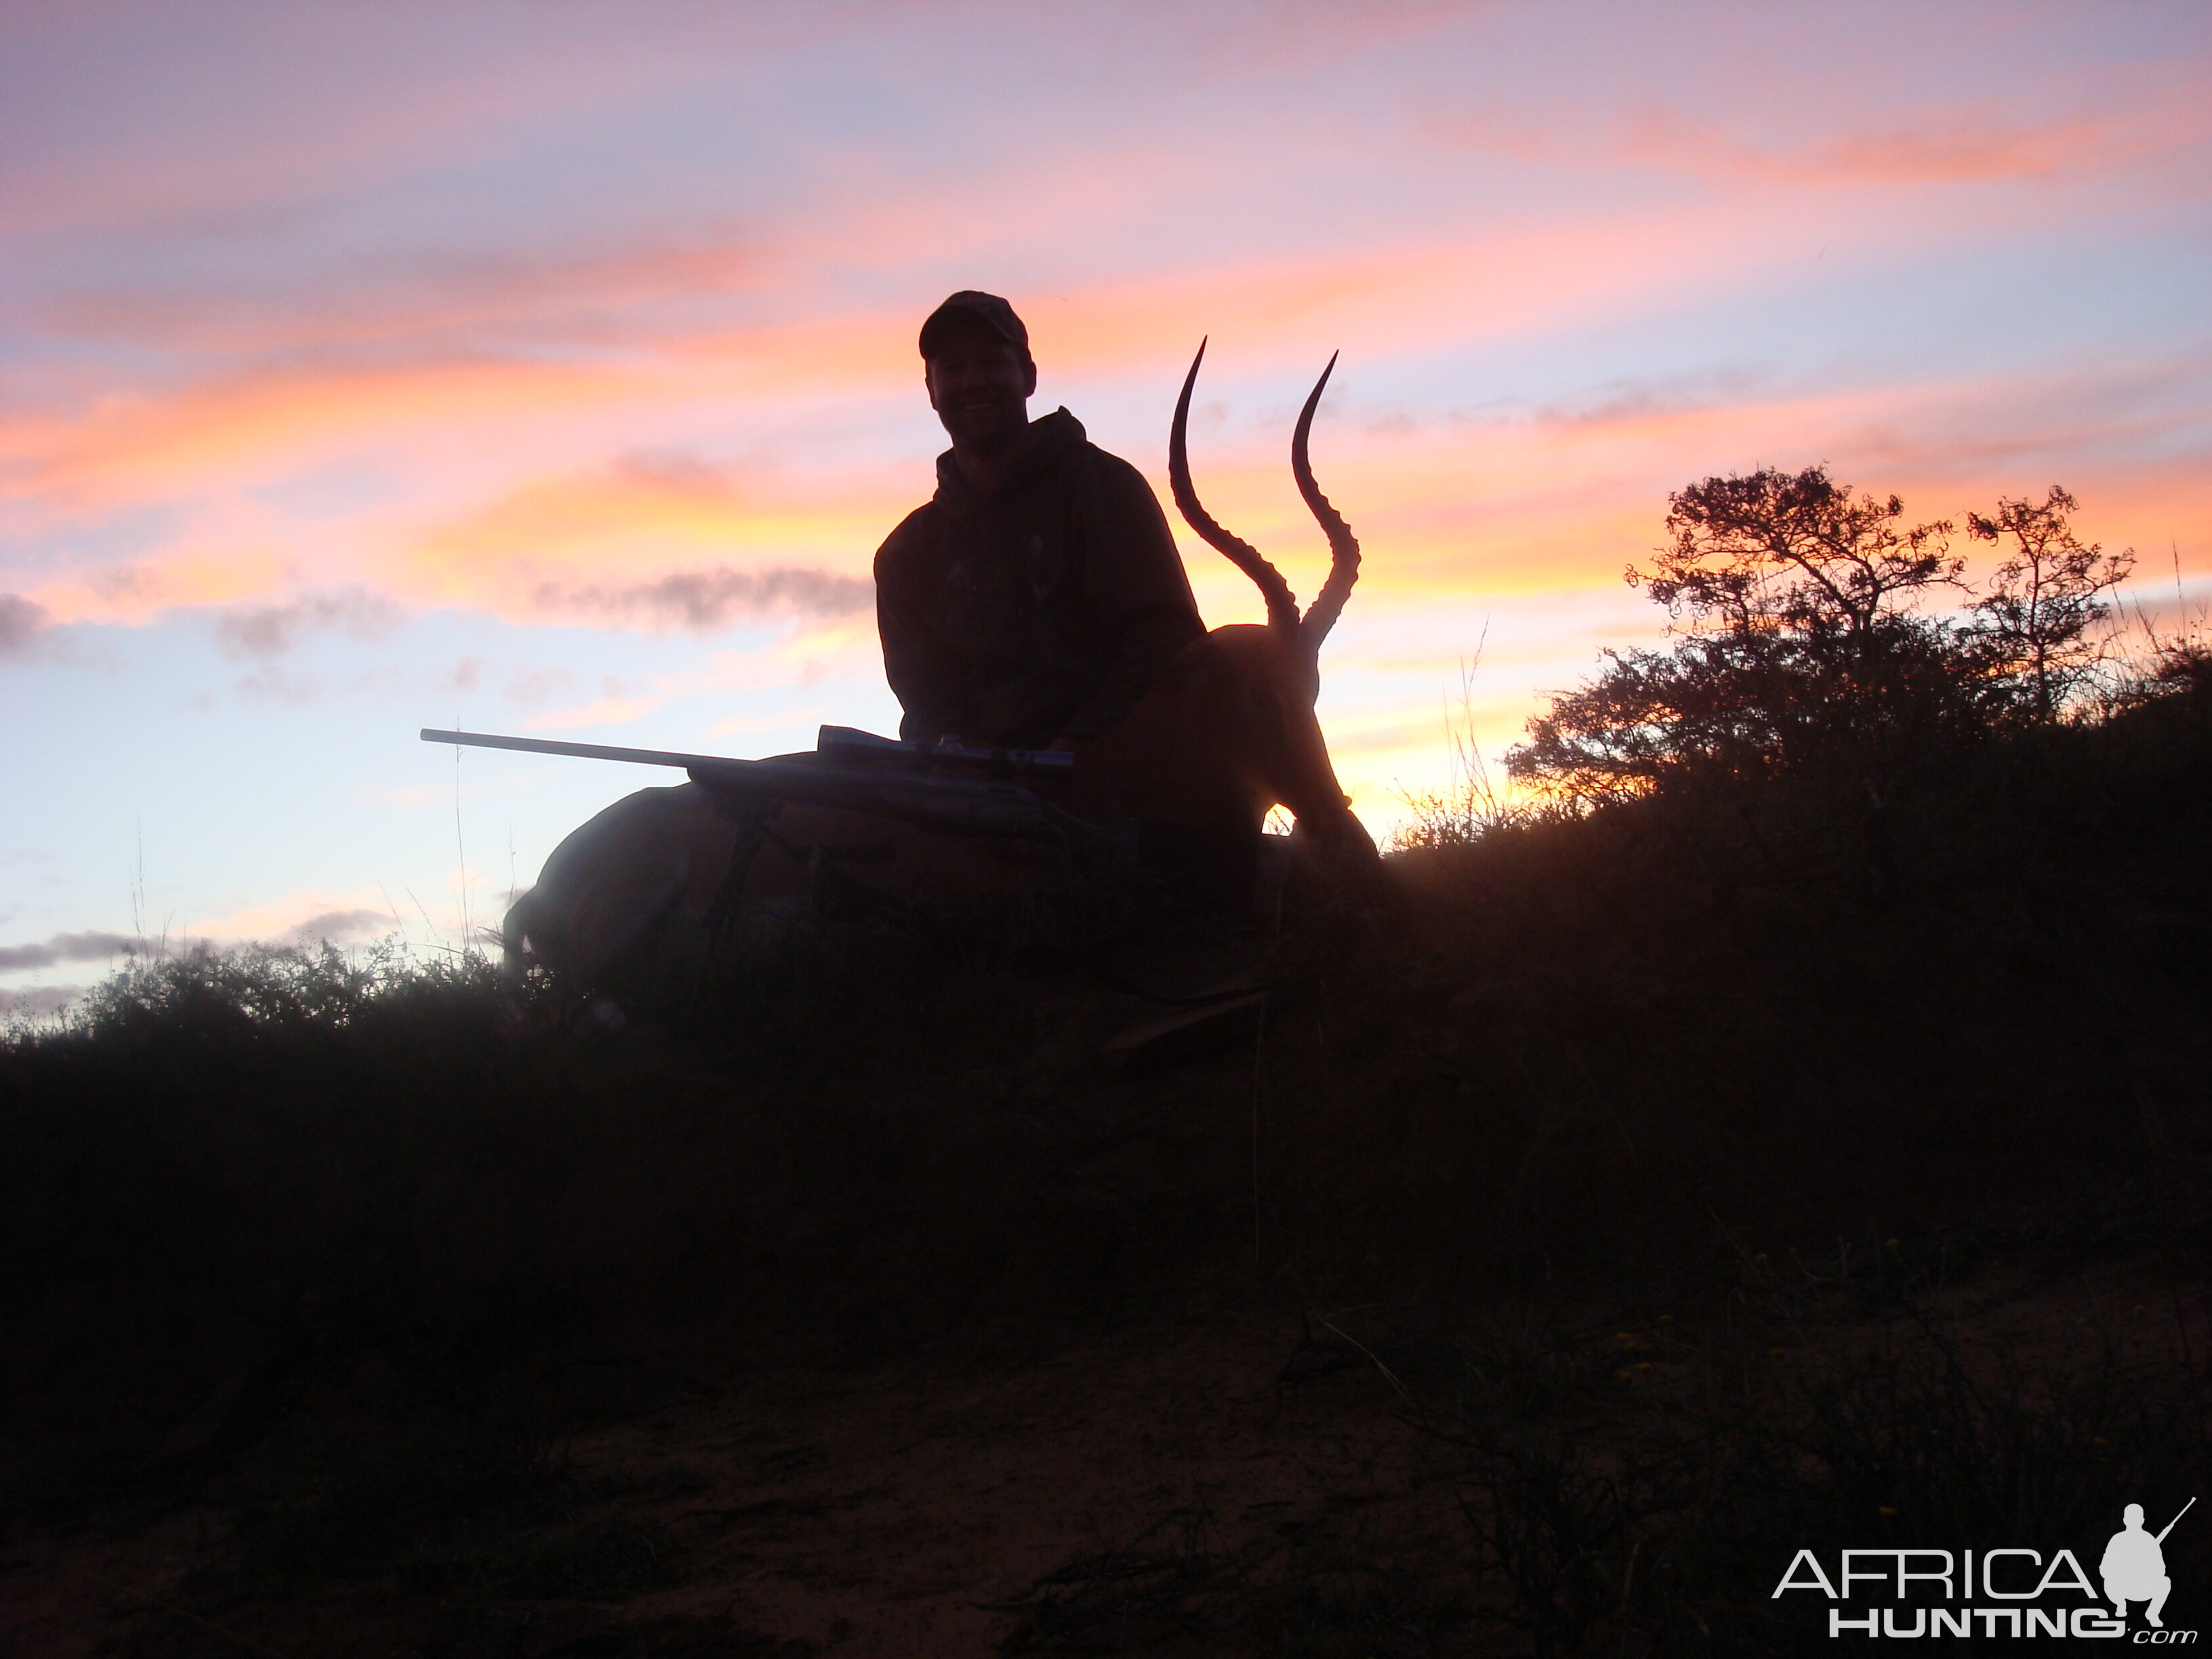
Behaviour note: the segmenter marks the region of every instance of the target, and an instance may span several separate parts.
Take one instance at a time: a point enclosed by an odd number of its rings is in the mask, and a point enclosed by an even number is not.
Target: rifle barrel
[[[979,780],[855,770],[789,760],[755,760],[425,728],[419,732],[422,741],[676,768],[709,790],[794,800],[827,807],[876,814],[957,834],[1023,836],[1068,842],[1115,858],[1127,857],[1126,836],[1080,820],[1019,785]]]
[[[687,769],[701,765],[748,765],[755,763],[677,752],[529,738],[424,727],[419,734],[422,741],[622,762]]]
[[[2164,1539],[2187,1511],[2189,1508],[2193,1506],[2196,1498],[2193,1495],[2185,1505],[2183,1510],[2177,1513],[2176,1516],[2156,1536],[2157,1541],[2162,1544]]]

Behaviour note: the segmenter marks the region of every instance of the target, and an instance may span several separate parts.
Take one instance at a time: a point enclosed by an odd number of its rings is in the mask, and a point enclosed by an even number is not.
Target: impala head
[[[1206,347],[1203,340],[1178,397],[1171,429],[1170,455],[1170,482],[1176,504],[1190,527],[1254,580],[1265,598],[1269,629],[1285,643],[1292,644],[1309,663],[1316,663],[1322,643],[1340,615],[1357,578],[1360,558],[1358,544],[1348,526],[1318,489],[1309,463],[1309,439],[1313,417],[1336,360],[1334,355],[1305,402],[1293,434],[1292,470],[1302,496],[1326,534],[1332,553],[1331,570],[1313,605],[1301,617],[1295,597],[1279,570],[1247,543],[1230,533],[1204,510],[1191,484],[1186,438],[1189,401]]]

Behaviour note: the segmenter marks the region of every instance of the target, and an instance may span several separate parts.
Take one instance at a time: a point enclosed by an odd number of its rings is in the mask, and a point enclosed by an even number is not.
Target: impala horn
[[[1291,638],[1298,637],[1301,625],[1297,601],[1282,574],[1255,549],[1222,527],[1201,506],[1192,486],[1187,453],[1186,433],[1189,401],[1206,344],[1203,338],[1176,403],[1170,434],[1170,471],[1172,491],[1178,508],[1192,529],[1255,582],[1264,597],[1270,627]],[[1302,422],[1299,442],[1303,445],[1304,429]]]
[[[1187,424],[1189,402],[1206,344],[1203,339],[1179,395],[1171,429],[1170,453],[1170,483],[1178,508],[1194,530],[1255,581],[1265,598],[1270,626],[1296,639],[1307,655],[1314,657],[1339,617],[1356,580],[1360,562],[1359,546],[1347,523],[1322,493],[1314,478],[1308,458],[1311,421],[1338,358],[1334,354],[1304,405],[1292,440],[1292,471],[1302,496],[1326,534],[1332,554],[1331,570],[1319,595],[1301,622],[1295,598],[1279,570],[1249,544],[1224,530],[1200,504],[1191,483],[1187,453]]]
[[[1332,554],[1331,570],[1320,592],[1299,626],[1301,645],[1309,656],[1317,656],[1321,645],[1340,616],[1358,575],[1361,556],[1358,544],[1348,525],[1319,489],[1310,469],[1308,449],[1310,428],[1316,410],[1338,357],[1334,353],[1307,399],[1295,428],[1291,455],[1293,472],[1301,495],[1328,538]]]

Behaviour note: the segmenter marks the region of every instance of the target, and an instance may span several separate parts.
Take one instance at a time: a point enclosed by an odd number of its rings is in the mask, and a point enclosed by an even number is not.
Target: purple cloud
[[[0,1018],[48,1016],[59,1012],[82,995],[86,988],[74,985],[33,988],[21,990],[0,989]]]
[[[389,912],[357,908],[325,912],[297,923],[285,932],[287,939],[303,944],[326,941],[336,945],[369,936],[379,937],[396,930],[397,925]]]
[[[786,567],[756,572],[720,568],[678,573],[647,582],[616,588],[593,586],[565,592],[549,583],[539,587],[535,597],[543,607],[611,617],[643,617],[656,623],[704,633],[732,622],[779,613],[837,617],[856,614],[873,605],[872,581],[813,568]]]
[[[37,637],[47,626],[49,614],[44,607],[12,593],[0,593],[0,657],[28,653]]]
[[[338,628],[356,639],[371,639],[386,633],[400,620],[402,611],[387,599],[360,589],[343,589],[309,596],[283,605],[236,609],[218,615],[214,626],[216,642],[228,656],[246,659],[272,659],[290,650],[309,634]]]
[[[44,968],[63,963],[103,961],[121,955],[134,955],[145,947],[143,939],[106,931],[56,934],[43,943],[0,947],[0,971]]]

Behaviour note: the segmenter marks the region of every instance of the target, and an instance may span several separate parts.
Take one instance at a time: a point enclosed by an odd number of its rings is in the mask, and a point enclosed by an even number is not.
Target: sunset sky
[[[1665,620],[1620,574],[1660,542],[1668,492],[1711,473],[1818,464],[1930,520],[2067,485],[2086,538],[2139,552],[2129,607],[2168,627],[2212,593],[2212,8],[2176,4],[722,4],[606,1],[0,4],[0,988],[24,1008],[100,976],[125,939],[408,938],[447,946],[498,913],[568,829],[655,773],[423,745],[426,724],[751,756],[811,746],[818,722],[895,728],[874,637],[870,560],[885,532],[930,492],[942,437],[921,391],[918,323],[952,289],[1002,293],[1028,321],[1041,374],[1034,415],[1064,404],[1161,492],[1174,392],[1200,335],[1212,336],[1192,444],[1207,505],[1311,595],[1327,555],[1288,475],[1290,422],[1328,353],[1343,353],[1313,440],[1316,471],[1366,549],[1363,579],[1324,655],[1322,714],[1341,776],[1378,832],[1449,772],[1445,719],[1480,644],[1468,709],[1493,761],[1541,702]],[[1209,623],[1258,619],[1251,585],[1188,532],[1178,538]]]

